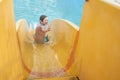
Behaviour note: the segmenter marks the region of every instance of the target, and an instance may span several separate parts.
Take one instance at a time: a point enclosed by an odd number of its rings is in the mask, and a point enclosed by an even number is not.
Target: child
[[[45,15],[41,15],[40,18],[40,25],[37,26],[35,32],[35,37],[34,35],[35,41],[35,42],[40,43],[48,42],[49,40],[48,39],[48,35],[46,34],[49,30],[50,32],[51,27],[50,29],[50,25],[48,25],[48,17]]]

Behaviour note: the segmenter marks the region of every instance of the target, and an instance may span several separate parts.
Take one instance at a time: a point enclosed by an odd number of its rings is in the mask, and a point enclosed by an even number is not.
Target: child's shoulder
[[[41,27],[41,25],[37,25],[36,28],[36,29],[40,29]]]
[[[41,27],[41,24],[37,24],[36,28],[37,27]]]

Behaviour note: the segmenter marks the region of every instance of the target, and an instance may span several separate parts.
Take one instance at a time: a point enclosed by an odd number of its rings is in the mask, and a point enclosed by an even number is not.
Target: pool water
[[[48,16],[49,20],[49,22],[50,22],[55,19],[58,18],[60,18],[68,20],[79,26],[81,21],[82,14],[84,5],[84,0],[14,0],[14,7],[15,17],[16,21],[20,19],[24,19],[23,18],[27,20],[28,24],[33,24],[31,25],[37,24],[39,23],[39,19],[40,15],[44,14]]]

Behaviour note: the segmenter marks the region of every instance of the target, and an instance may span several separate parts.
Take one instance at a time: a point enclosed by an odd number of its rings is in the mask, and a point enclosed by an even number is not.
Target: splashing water
[[[54,50],[51,50],[53,49],[49,46],[45,44],[35,44],[34,42],[33,46],[34,50],[33,48],[33,56],[34,62],[33,67],[31,73],[28,78],[28,80],[31,79],[42,78],[59,77],[67,75],[62,69],[62,65],[59,60],[57,56],[57,55]]]

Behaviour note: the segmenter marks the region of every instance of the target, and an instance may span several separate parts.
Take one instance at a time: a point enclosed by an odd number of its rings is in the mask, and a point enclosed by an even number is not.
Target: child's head
[[[45,15],[41,15],[40,18],[40,22],[42,25],[46,25],[48,22],[48,17]]]

